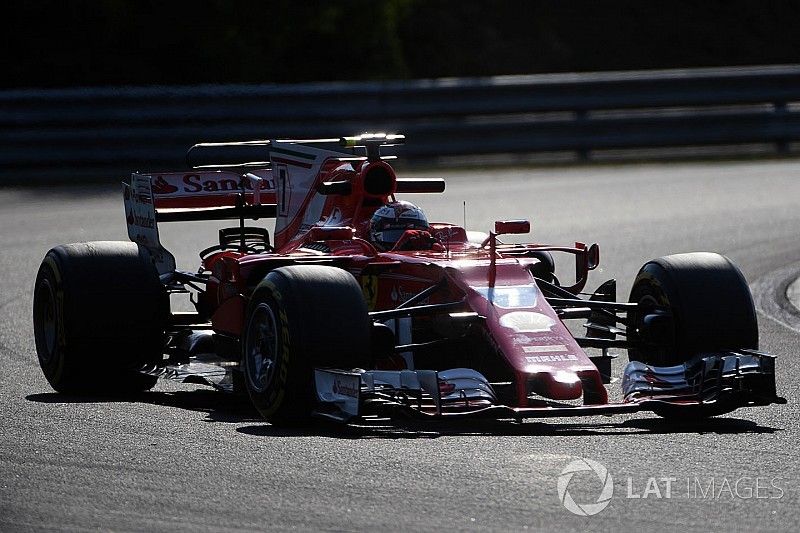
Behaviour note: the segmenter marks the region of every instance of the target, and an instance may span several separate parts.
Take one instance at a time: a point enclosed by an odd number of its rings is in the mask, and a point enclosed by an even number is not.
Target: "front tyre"
[[[301,424],[307,420],[314,406],[315,394],[313,375],[313,367],[332,367],[347,369],[366,366],[369,362],[370,321],[360,285],[351,274],[339,268],[317,265],[298,265],[278,268],[270,272],[255,290],[248,306],[242,343],[245,383],[252,402],[265,419],[275,424],[288,425]]]
[[[637,311],[629,314],[629,337],[639,345],[629,351],[629,359],[656,366],[668,366],[682,364],[698,354],[758,347],[758,330],[756,314],[749,288],[740,270],[727,258],[719,254],[704,252],[695,252],[667,256],[650,261],[641,268],[633,284],[629,301],[638,304]]]

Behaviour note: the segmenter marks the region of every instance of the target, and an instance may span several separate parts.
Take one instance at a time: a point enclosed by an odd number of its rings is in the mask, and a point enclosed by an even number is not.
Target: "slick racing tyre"
[[[38,271],[34,291],[33,314],[35,344],[40,365],[47,380],[56,391],[69,394],[121,393],[151,389],[157,378],[137,372],[142,366],[161,359],[164,340],[164,327],[169,309],[168,297],[147,251],[133,243],[101,241],[63,245],[51,249],[46,255]]]
[[[555,276],[555,270],[556,266],[552,254],[548,251],[537,250],[529,253],[529,257],[533,257],[539,261],[530,267],[530,271],[533,276],[550,283],[554,283],[558,284],[558,280]]]
[[[248,306],[246,324],[242,342],[245,381],[252,402],[265,419],[276,425],[295,425],[305,423],[313,409],[315,398],[313,367],[332,367],[347,369],[367,366],[370,347],[370,321],[360,285],[350,273],[335,267],[315,265],[298,265],[278,268],[270,272],[257,287]]]
[[[638,348],[628,350],[629,359],[656,366],[669,366],[682,364],[700,353],[758,347],[758,327],[753,301],[747,284],[740,270],[727,258],[716,253],[696,252],[668,256],[650,261],[641,268],[632,286],[629,301],[638,304],[638,311],[630,313],[629,338],[639,344]],[[653,320],[657,314],[662,314],[663,320]]]

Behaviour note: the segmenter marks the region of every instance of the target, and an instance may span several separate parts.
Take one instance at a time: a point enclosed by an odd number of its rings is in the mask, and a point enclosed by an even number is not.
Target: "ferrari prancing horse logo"
[[[378,289],[378,277],[375,275],[364,275],[361,279],[361,287],[369,310],[373,311],[377,303]]]

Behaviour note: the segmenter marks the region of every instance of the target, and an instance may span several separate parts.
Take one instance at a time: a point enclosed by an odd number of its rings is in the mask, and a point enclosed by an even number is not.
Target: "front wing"
[[[500,404],[495,390],[485,377],[475,370],[460,368],[443,371],[423,370],[381,371],[349,371],[333,369],[315,369],[315,380],[318,408],[315,415],[347,423],[371,416],[420,419],[467,419],[471,418],[512,419],[605,415],[651,411],[663,416],[682,415],[709,416],[729,412],[741,407],[787,402],[775,394],[775,356],[756,351],[742,350],[735,352],[706,353],[678,366],[656,367],[633,361],[626,366],[622,382],[624,400],[618,403],[586,405],[570,405],[551,402],[546,406],[512,407]]]

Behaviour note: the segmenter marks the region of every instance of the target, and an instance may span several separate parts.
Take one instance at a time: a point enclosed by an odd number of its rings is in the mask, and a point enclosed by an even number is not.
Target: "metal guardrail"
[[[164,87],[130,87],[0,91],[0,183],[80,178],[119,178],[134,170],[185,169],[184,154],[196,142],[302,137],[334,137],[366,131],[387,131],[407,134],[407,144],[400,149],[405,159],[428,160],[441,156],[574,151],[586,155],[598,149],[771,143],[784,152],[791,142],[800,140],[800,114],[793,104],[800,101],[800,65],[518,76],[471,79],[449,79],[354,83],[323,83],[292,85],[232,85]]]

